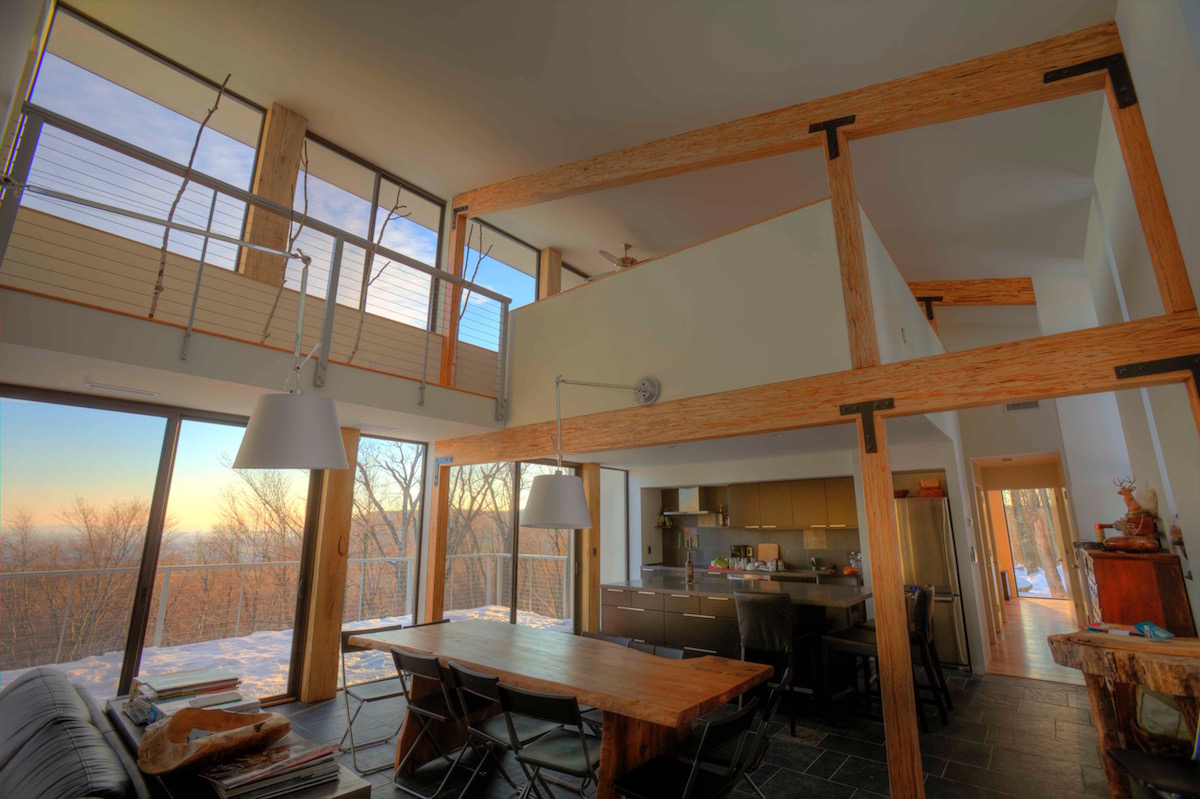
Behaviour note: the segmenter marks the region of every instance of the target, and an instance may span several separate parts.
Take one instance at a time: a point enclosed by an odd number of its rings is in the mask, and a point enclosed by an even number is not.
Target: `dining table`
[[[614,779],[658,755],[673,755],[695,719],[766,681],[773,674],[771,666],[713,656],[677,660],[664,658],[603,640],[554,631],[485,620],[464,620],[349,637],[352,644],[386,652],[394,648],[438,657],[443,666],[453,661],[466,667],[498,676],[503,683],[527,690],[574,696],[579,702],[603,710],[598,799],[615,798]],[[396,764],[401,762],[416,742],[420,726],[406,718],[397,743]],[[414,769],[438,756],[435,746],[424,744],[410,758],[405,768]],[[462,743],[457,724],[438,731],[439,743]],[[413,680],[412,697],[441,690],[426,680]]]

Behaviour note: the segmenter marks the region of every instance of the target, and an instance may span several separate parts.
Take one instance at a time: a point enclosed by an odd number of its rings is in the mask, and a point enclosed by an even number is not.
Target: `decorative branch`
[[[308,211],[307,180],[309,168],[306,137],[302,145],[301,162],[301,168],[303,207],[301,219],[294,232],[290,235],[286,249],[289,253],[293,252],[294,246],[306,223]],[[260,343],[265,343],[270,334],[270,327],[279,304],[286,281],[286,260],[281,278],[281,281],[264,325]]]
[[[170,208],[164,228],[162,243],[160,251],[160,262],[148,317],[154,318],[159,298],[164,289],[164,280],[169,238],[171,229],[169,225],[173,222],[175,213],[188,185],[202,135],[212,117],[218,109],[221,100],[232,73],[226,76],[217,93],[216,100],[203,119],[197,132],[185,170],[181,184]]]
[[[489,256],[493,245],[489,245],[486,251],[483,250],[484,238],[483,226],[479,225],[479,232],[480,243],[476,251],[477,257],[474,269],[468,281],[473,284],[483,261]],[[461,340],[461,323],[469,304],[471,291],[468,287],[465,291],[459,308],[452,308],[451,312],[457,315],[459,336]],[[452,377],[451,384],[454,384],[453,376],[456,376],[458,354],[459,350],[455,346],[453,361],[451,369]],[[467,237],[468,248],[474,225],[469,226]]]
[[[382,276],[385,270],[393,263],[389,260],[371,277],[374,253],[369,253],[364,265],[364,281],[360,305],[360,316],[353,347],[347,359],[347,363],[352,363],[360,346],[363,331],[365,323],[367,296],[371,285]],[[402,187],[398,185],[395,200],[384,221],[375,242],[376,246],[380,246],[388,225],[395,218],[407,218],[411,216],[412,211],[402,214],[397,213],[408,206],[400,203]]]

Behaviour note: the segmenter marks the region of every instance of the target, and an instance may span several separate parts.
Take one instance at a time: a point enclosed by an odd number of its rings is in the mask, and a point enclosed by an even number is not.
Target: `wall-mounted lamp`
[[[321,346],[319,341],[306,357],[301,360],[301,343],[310,257],[298,250],[303,265],[299,293],[299,304],[294,349],[294,366],[285,384],[286,394],[267,394],[259,397],[250,418],[233,466],[238,469],[345,469],[349,466],[333,399],[315,395],[304,395],[300,388],[301,370]],[[294,378],[295,384],[288,389]]]
[[[554,441],[559,471],[555,474],[535,476],[526,505],[521,511],[520,520],[523,527],[550,529],[573,529],[588,528],[592,524],[582,480],[579,476],[566,474],[562,468],[562,443],[560,387],[564,384],[633,391],[637,405],[650,405],[658,399],[661,387],[654,377],[645,377],[633,386],[568,380],[559,375],[555,382],[557,437]]]

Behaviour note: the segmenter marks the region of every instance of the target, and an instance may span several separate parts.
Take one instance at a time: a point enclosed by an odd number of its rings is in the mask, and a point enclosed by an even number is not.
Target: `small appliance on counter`
[[[736,570],[744,570],[748,568],[753,564],[755,557],[754,547],[750,545],[732,545],[730,548],[731,555],[730,560],[730,568]]]

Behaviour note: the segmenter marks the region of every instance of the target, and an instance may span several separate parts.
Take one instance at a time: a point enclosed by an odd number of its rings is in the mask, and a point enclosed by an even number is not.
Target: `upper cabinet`
[[[797,526],[793,519],[793,507],[791,483],[787,482],[770,482],[759,484],[760,526],[766,528],[793,529]]]
[[[852,477],[841,477],[824,479],[824,486],[828,519],[827,523],[830,528],[858,528],[857,508],[854,482]]]
[[[828,516],[826,502],[826,480],[820,479],[794,481],[789,483],[793,510],[793,527],[798,528],[815,528],[824,527],[828,522]]]
[[[730,519],[729,527],[737,528],[756,528],[761,525],[760,504],[760,484],[744,484],[730,485],[728,489],[728,499]]]

